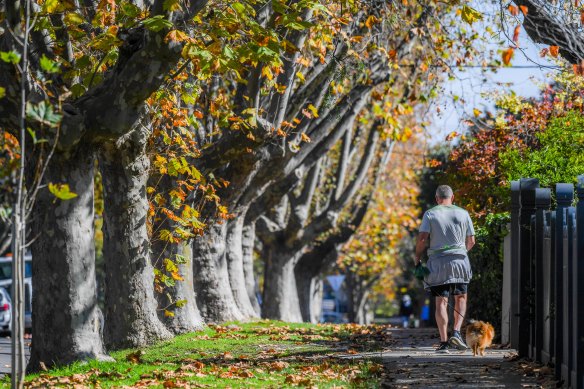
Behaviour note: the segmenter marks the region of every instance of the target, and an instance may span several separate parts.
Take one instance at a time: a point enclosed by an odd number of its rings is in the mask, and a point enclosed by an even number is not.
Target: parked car
[[[10,332],[11,330],[12,306],[10,296],[6,289],[0,286],[0,332]]]
[[[25,258],[25,283],[24,287],[25,291],[25,329],[32,329],[32,306],[31,302],[32,294],[32,257],[28,254]],[[12,257],[0,257],[0,289],[4,289],[9,296],[10,302],[10,312],[9,317],[11,317],[12,307],[10,296],[12,283]],[[2,315],[1,306],[0,304],[0,316]],[[2,328],[2,322],[0,319],[0,328]]]

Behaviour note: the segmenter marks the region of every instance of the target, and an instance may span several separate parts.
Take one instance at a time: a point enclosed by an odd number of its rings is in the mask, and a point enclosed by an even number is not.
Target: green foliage
[[[10,52],[0,52],[0,59],[5,62],[7,63],[18,64],[20,61],[21,57],[19,53],[12,51],[8,51]]]
[[[557,183],[568,182],[576,183],[576,177],[584,171],[584,117],[580,112],[570,111],[565,116],[557,117],[551,120],[544,132],[535,135],[539,142],[539,148],[522,150],[514,149],[508,149],[500,154],[501,168],[506,175],[508,181],[515,180],[525,177],[539,178],[541,187],[552,187]]]
[[[39,62],[41,67],[45,72],[50,73],[56,73],[60,72],[60,68],[58,63],[50,59],[43,54]]]
[[[486,217],[483,225],[476,228],[476,245],[469,253],[473,276],[472,280],[469,286],[469,301],[466,318],[475,319],[489,322],[496,328],[496,333],[500,334],[503,267],[503,242],[507,232],[507,224],[510,220],[508,212],[498,214],[491,214]]]
[[[164,29],[170,29],[173,25],[171,22],[165,19],[164,15],[156,15],[156,16],[146,19],[143,22],[144,26],[148,29],[155,32],[158,32]]]
[[[62,116],[61,114],[55,113],[53,107],[50,103],[46,103],[45,101],[41,101],[40,103],[36,104],[30,103],[30,102],[26,104],[26,114],[28,119],[39,122],[40,124],[49,126],[50,127],[57,127],[61,120]]]
[[[462,19],[467,23],[472,25],[475,21],[481,20],[483,17],[481,13],[470,7],[466,5],[462,7],[461,14]]]

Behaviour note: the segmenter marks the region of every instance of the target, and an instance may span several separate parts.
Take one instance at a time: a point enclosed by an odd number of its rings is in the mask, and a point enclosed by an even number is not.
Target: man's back
[[[471,236],[475,234],[472,222],[467,211],[454,205],[437,205],[424,213],[420,232],[426,232],[430,233],[430,243],[428,251],[428,256],[451,254],[461,254],[466,255],[466,237]]]

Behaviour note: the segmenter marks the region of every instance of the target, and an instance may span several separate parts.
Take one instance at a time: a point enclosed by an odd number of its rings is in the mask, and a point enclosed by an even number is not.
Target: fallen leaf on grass
[[[229,352],[224,352],[222,355],[223,359],[229,360],[234,359],[234,356]]]
[[[383,371],[383,365],[379,364],[373,364],[369,369],[369,373],[375,374]]]
[[[285,383],[301,385],[302,386],[310,386],[312,385],[312,381],[308,378],[303,377],[300,375],[288,375],[285,380]]]
[[[126,360],[132,363],[139,364],[137,363],[141,363],[141,358],[145,351],[139,350],[137,352],[131,353],[126,356]]]
[[[179,367],[177,370],[190,371],[195,371],[202,370],[205,366],[202,362],[198,361],[195,361],[195,362],[185,365]]]
[[[268,366],[271,369],[269,370],[281,371],[289,367],[289,364],[285,362],[281,361],[276,361],[278,362],[269,363]]]

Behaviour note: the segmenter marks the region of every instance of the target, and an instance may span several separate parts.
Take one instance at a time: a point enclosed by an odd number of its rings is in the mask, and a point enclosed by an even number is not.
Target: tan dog
[[[467,344],[473,351],[473,356],[477,356],[479,354],[484,357],[484,352],[487,347],[491,346],[495,333],[493,326],[489,323],[481,321],[475,321],[466,326],[466,340]]]

